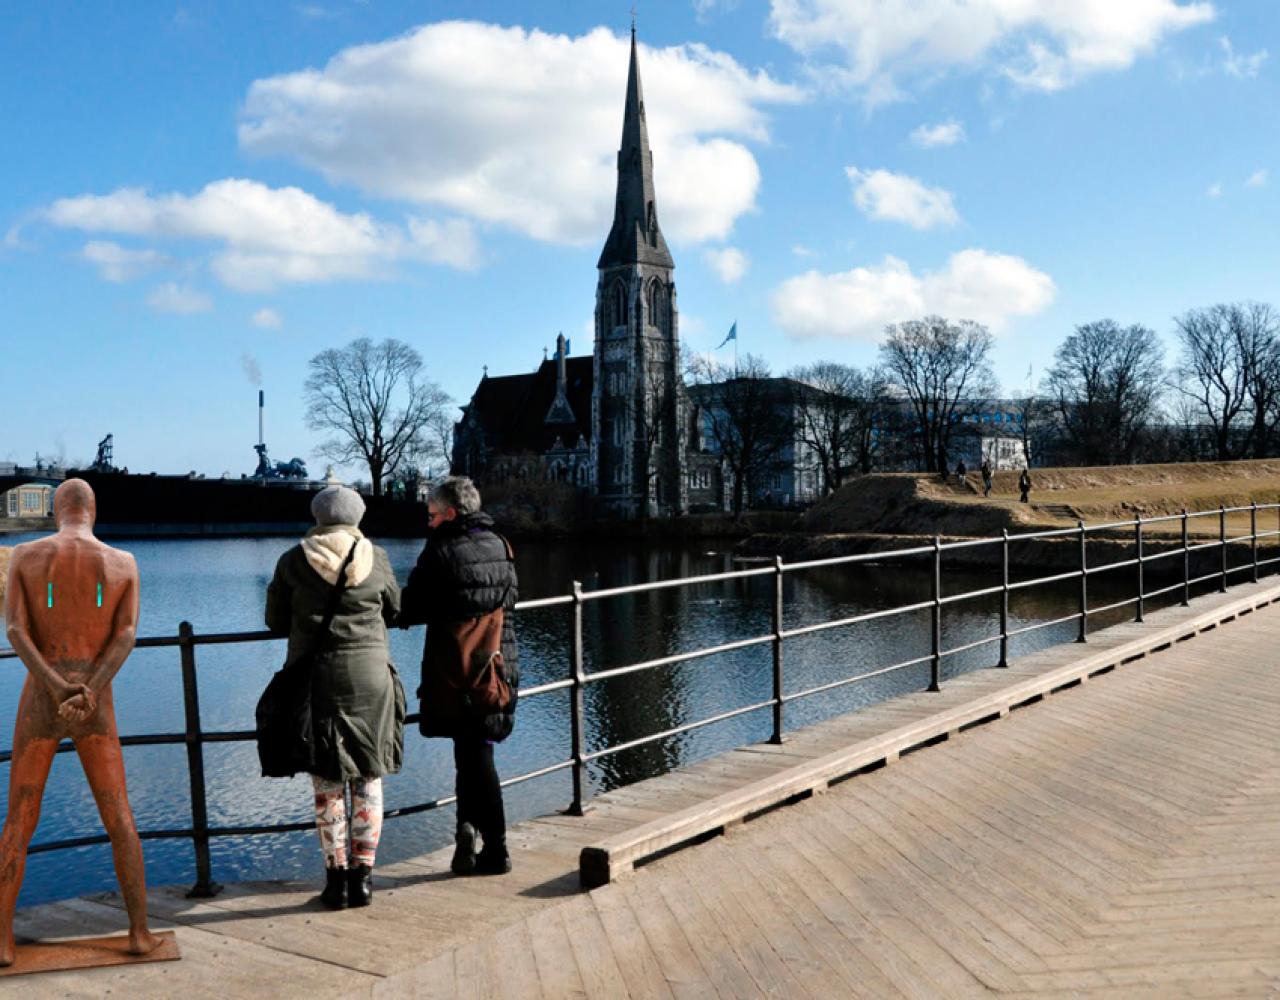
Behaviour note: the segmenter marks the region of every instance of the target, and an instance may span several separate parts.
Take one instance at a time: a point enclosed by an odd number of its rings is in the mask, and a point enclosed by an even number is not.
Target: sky
[[[482,375],[532,371],[562,331],[575,355],[590,353],[597,257],[609,228],[625,89],[632,0],[208,2],[0,2],[0,285],[1,461],[91,461],[98,439],[114,433],[116,463],[138,471],[248,474],[256,464],[257,388],[266,390],[266,438],[273,460],[303,457],[316,475],[326,466],[303,416],[307,359],[359,337],[402,339],[422,353],[428,374],[462,405]],[[684,349],[712,353],[736,320],[739,352],[761,355],[777,373],[820,360],[872,365],[887,324],[931,314],[986,323],[995,335],[994,371],[1009,394],[1034,386],[1074,326],[1104,318],[1153,327],[1175,357],[1174,316],[1222,301],[1280,302],[1279,2],[1253,0],[636,0],[635,10],[660,222],[673,252]]]

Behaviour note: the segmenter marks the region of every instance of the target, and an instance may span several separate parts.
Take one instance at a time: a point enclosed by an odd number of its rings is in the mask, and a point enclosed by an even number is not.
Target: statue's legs
[[[135,954],[146,954],[156,947],[160,941],[148,931],[146,915],[145,869],[141,846],[128,800],[122,752],[112,719],[108,727],[111,731],[79,736],[75,740],[77,751],[94,797],[104,826],[111,842],[114,865],[130,922],[130,951]]]
[[[32,732],[34,726],[30,717],[22,712],[20,707],[15,731],[10,771],[8,809],[0,839],[0,966],[12,965],[15,954],[13,919],[17,900],[24,875],[27,850],[39,819],[42,798],[58,740]]]

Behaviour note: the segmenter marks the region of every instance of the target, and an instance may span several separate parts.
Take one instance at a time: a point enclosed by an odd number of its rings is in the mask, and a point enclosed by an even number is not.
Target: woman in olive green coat
[[[382,776],[399,772],[403,760],[404,693],[389,654],[387,626],[399,613],[400,592],[385,551],[364,538],[357,526],[364,513],[364,502],[353,490],[336,486],[319,491],[310,507],[318,525],[280,558],[267,593],[266,624],[273,632],[289,635],[288,663],[316,651],[311,695],[316,764],[313,773],[317,825],[327,870],[326,887],[320,898],[330,908],[369,905],[372,895],[371,874],[382,824]],[[346,562],[346,583],[327,635],[319,634],[339,574]]]

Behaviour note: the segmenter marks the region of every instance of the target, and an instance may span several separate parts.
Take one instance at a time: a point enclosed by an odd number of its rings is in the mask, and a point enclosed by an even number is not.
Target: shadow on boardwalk
[[[577,890],[579,848],[899,726],[1005,690],[1074,661],[1200,616],[1280,595],[1277,586],[1262,583],[1150,615],[1145,625],[1127,625],[1017,661],[1009,671],[986,670],[949,681],[940,694],[917,693],[798,733],[782,746],[751,746],[607,795],[586,818],[550,816],[520,824],[510,832],[517,869],[505,877],[457,879],[447,875],[448,850],[387,867],[373,908],[332,914],[314,904],[316,885],[269,883],[232,886],[214,901],[187,901],[176,888],[151,893],[158,927],[176,927],[185,958],[178,963],[34,977],[21,982],[22,996],[294,996],[846,996],[1109,995],[1122,997],[1236,994],[1262,996],[1280,988],[1280,674],[1275,668],[1280,605],[1267,607],[993,724],[973,729],[795,806],[770,812],[725,836],[654,861],[639,872],[588,894]],[[20,914],[19,932],[42,936],[103,934],[124,925],[118,899],[99,897],[37,907]]]

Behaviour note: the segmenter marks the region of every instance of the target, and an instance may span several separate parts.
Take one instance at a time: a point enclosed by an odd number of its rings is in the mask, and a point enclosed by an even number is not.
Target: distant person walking
[[[1029,503],[1029,495],[1032,485],[1029,469],[1024,467],[1019,478],[1020,502],[1025,503]]]
[[[500,875],[512,869],[505,837],[505,815],[500,783],[494,763],[494,745],[507,737],[513,728],[518,684],[518,653],[510,613],[516,603],[518,582],[511,545],[493,529],[493,520],[481,510],[481,496],[469,477],[449,477],[433,488],[428,501],[428,540],[404,588],[400,625],[427,624],[422,667],[420,730],[424,736],[452,738],[455,759],[457,807],[456,846],[450,869],[457,875]],[[495,659],[501,667],[510,700],[500,706],[475,683],[487,664],[491,675]],[[483,845],[477,853],[477,836]]]
[[[364,502],[355,490],[332,485],[317,493],[310,507],[317,523],[298,544],[281,555],[267,593],[265,619],[271,631],[289,636],[287,667],[308,659],[314,765],[311,771],[317,828],[326,867],[326,884],[320,899],[330,909],[368,906],[372,901],[372,873],[381,831],[383,812],[382,776],[397,773],[402,766],[405,694],[390,658],[387,627],[399,613],[400,593],[385,550],[372,544],[357,527],[365,512]]]
[[[958,463],[956,469],[957,484],[962,487],[967,486],[967,466],[962,458]]]
[[[980,472],[983,485],[983,496],[988,498],[992,488],[993,475],[990,463],[988,459],[984,458],[981,465]]]

